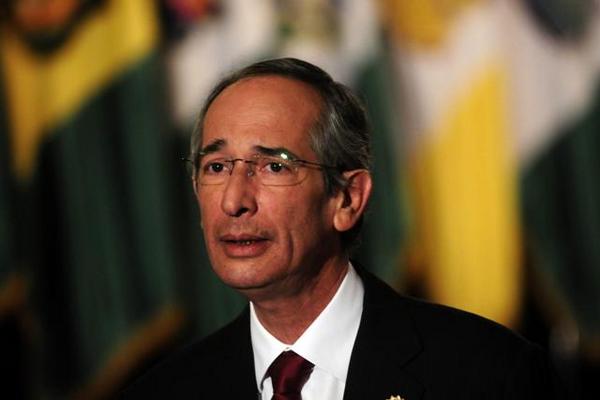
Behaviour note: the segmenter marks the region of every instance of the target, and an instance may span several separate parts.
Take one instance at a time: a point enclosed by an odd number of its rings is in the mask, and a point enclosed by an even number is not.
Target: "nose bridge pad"
[[[250,177],[255,175],[255,172],[256,164],[254,161],[250,160],[243,160],[243,164],[244,163],[246,168],[247,168],[246,176]]]
[[[241,162],[246,169],[246,176],[250,177],[255,175],[255,172],[256,164],[253,160],[239,159],[235,159],[231,160],[231,164],[232,163],[230,171],[230,177],[235,171],[236,162]]]

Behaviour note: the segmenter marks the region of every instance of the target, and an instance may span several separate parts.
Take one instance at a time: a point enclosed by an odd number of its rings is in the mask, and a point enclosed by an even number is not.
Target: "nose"
[[[245,163],[241,163],[237,168],[233,168],[233,171],[224,184],[223,193],[221,201],[221,207],[224,213],[233,217],[240,217],[244,215],[252,215],[257,211],[256,194],[256,188],[255,179],[252,179],[252,171],[251,166]]]

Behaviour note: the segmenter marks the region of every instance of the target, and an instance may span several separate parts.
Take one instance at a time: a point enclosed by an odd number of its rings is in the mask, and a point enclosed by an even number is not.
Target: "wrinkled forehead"
[[[207,110],[203,124],[201,149],[218,142],[220,150],[248,152],[259,146],[270,148],[285,148],[293,152],[305,153],[312,152],[310,145],[310,134],[319,116],[322,102],[319,93],[309,85],[300,81],[277,76],[264,76],[243,79],[229,86],[218,95]]]
[[[254,155],[258,155],[276,157],[285,160],[296,160],[301,159],[301,157],[288,148],[280,146],[281,147],[268,147],[261,145],[254,145],[251,150]],[[213,154],[219,154],[226,153],[228,144],[227,140],[219,138],[207,144],[199,150],[199,155],[203,157]]]

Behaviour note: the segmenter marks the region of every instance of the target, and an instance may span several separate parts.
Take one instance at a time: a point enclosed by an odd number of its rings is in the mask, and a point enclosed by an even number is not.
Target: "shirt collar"
[[[269,333],[262,325],[257,317],[252,303],[250,303],[250,326],[257,384],[262,390],[262,385],[267,369],[276,357],[284,350],[292,350],[314,364],[316,368],[323,369],[344,383],[348,372],[350,357],[360,322],[363,305],[364,290],[362,282],[350,263],[347,273],[333,298],[325,308],[293,345],[287,345],[281,342]]]

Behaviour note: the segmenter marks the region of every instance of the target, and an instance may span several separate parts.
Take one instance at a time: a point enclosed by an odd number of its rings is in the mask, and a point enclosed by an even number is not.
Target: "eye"
[[[291,164],[279,159],[263,159],[261,170],[262,171],[267,173],[276,174],[278,175],[292,173],[293,169]]]
[[[204,174],[211,175],[219,174],[224,172],[227,168],[226,161],[221,159],[217,160],[209,160],[204,163],[203,164],[202,171]]]
[[[269,162],[271,163],[267,164],[267,169],[268,169],[273,172],[279,172],[283,170],[285,168],[283,164],[279,162]]]

